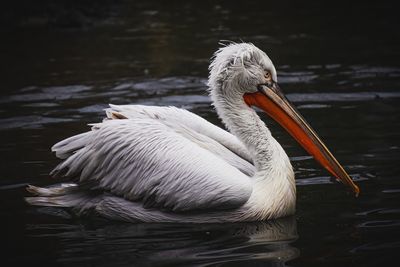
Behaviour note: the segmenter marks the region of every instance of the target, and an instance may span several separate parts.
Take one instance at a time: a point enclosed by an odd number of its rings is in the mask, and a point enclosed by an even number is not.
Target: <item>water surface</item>
[[[73,266],[179,266],[196,265],[241,266],[382,266],[393,262],[400,247],[400,168],[398,163],[400,154],[400,78],[398,22],[396,10],[385,2],[354,4],[335,2],[327,4],[310,3],[290,4],[287,0],[276,3],[261,1],[239,4],[222,1],[197,3],[173,0],[163,4],[153,1],[100,1],[94,4],[44,1],[39,7],[21,1],[23,5],[9,3],[2,12],[1,41],[0,144],[0,202],[2,261],[5,265],[30,264]],[[357,199],[323,170],[275,123],[261,114],[274,135],[290,156],[296,172],[298,191],[297,211],[295,216],[269,222],[201,225],[175,224],[130,224],[106,221],[99,218],[77,218],[66,210],[30,207],[23,202],[26,184],[46,185],[56,182],[47,175],[59,161],[50,152],[50,147],[61,139],[90,129],[86,124],[101,121],[108,103],[123,104],[172,105],[188,109],[216,124],[222,126],[210,104],[206,91],[207,69],[211,55],[217,49],[219,40],[251,41],[267,52],[277,67],[280,85],[360,186],[361,194]]]

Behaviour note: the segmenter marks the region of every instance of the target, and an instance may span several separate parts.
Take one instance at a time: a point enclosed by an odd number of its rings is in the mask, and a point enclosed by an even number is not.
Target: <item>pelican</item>
[[[231,43],[216,50],[209,67],[209,93],[216,111],[228,131],[223,130],[191,112],[180,108],[137,105],[111,105],[106,111],[106,119],[93,125],[90,131],[73,136],[54,145],[51,150],[63,161],[51,172],[52,176],[70,179],[72,183],[65,183],[43,188],[30,185],[27,190],[37,196],[26,198],[27,202],[34,205],[69,207],[81,215],[93,211],[106,218],[134,222],[168,222],[215,223],[245,221],[258,221],[282,217],[294,214],[296,201],[296,189],[293,169],[288,156],[252,107],[258,107],[279,123],[318,162],[331,174],[348,186],[358,195],[359,189],[311,127],[286,98],[277,83],[277,72],[270,58],[261,50],[250,43]]]

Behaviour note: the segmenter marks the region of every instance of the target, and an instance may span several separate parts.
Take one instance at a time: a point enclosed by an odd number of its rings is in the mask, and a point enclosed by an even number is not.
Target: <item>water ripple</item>
[[[400,92],[356,92],[354,93],[310,93],[304,94],[298,93],[288,94],[287,97],[293,102],[353,102],[368,101],[380,99],[400,98]]]
[[[34,87],[30,87],[21,89],[22,94],[13,95],[0,98],[0,103],[21,102],[32,102],[49,100],[53,102],[57,100],[57,101],[70,99],[81,95],[90,91],[92,87],[84,85],[72,85],[70,86],[44,87],[42,88]],[[31,93],[24,93],[29,92]]]
[[[357,214],[355,215],[361,216],[365,216],[377,214],[383,215],[386,214],[400,214],[400,209],[396,209],[382,208],[377,208],[379,209],[374,209],[362,212],[355,213]]]
[[[386,194],[393,194],[400,193],[400,189],[389,189],[381,191]]]
[[[24,128],[26,129],[39,128],[46,124],[50,124],[57,123],[73,121],[73,119],[69,118],[56,118],[31,115],[33,116],[23,116],[1,119],[0,120],[0,129],[5,130],[5,129]]]
[[[400,226],[400,220],[378,220],[374,221],[370,221],[364,222],[358,225],[357,226],[357,227],[362,228],[372,228],[391,227],[395,227]]]
[[[352,253],[367,252],[379,250],[395,249],[399,249],[400,247],[400,241],[395,241],[393,242],[373,242],[365,244],[361,246],[355,248],[350,251]]]
[[[314,177],[306,178],[296,179],[296,185],[301,186],[311,185],[328,184],[332,184],[338,182],[334,177],[328,176],[316,176],[318,177]],[[357,174],[354,174],[350,175],[353,181],[358,182],[367,180],[369,179],[365,177],[361,177],[361,176]],[[311,173],[309,172],[315,170],[313,169],[306,169],[307,173]]]

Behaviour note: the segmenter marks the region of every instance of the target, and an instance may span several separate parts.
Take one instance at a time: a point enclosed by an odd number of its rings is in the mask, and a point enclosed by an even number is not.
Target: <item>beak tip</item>
[[[359,187],[356,185],[355,185],[354,189],[355,197],[359,197],[360,191]]]

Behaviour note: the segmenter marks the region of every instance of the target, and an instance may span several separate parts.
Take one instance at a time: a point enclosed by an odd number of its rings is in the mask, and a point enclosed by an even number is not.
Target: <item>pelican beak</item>
[[[258,85],[258,92],[252,93],[248,93],[243,96],[245,101],[248,106],[256,106],[264,111],[276,121],[310,154],[330,173],[345,184],[351,187],[357,197],[361,189],[354,183],[350,177],[321,140],[316,133],[284,95],[276,82],[272,81],[268,83]]]

